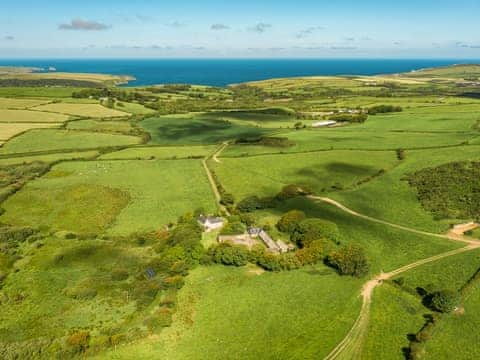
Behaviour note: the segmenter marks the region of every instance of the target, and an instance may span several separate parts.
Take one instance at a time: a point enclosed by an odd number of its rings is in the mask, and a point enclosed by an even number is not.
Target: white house
[[[201,215],[198,220],[198,221],[203,227],[206,232],[209,232],[223,227],[225,222],[223,218],[217,217],[207,216]]]

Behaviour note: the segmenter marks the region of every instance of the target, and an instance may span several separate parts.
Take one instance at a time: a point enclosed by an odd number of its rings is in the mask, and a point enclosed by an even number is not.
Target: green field
[[[105,118],[112,117],[124,117],[130,115],[125,112],[107,108],[99,104],[88,104],[66,103],[54,103],[52,104],[42,105],[34,108],[35,110],[40,111],[56,113],[65,114],[76,116],[85,117]]]
[[[10,358],[16,354],[23,358],[41,358],[48,359],[61,349],[65,349],[64,358],[76,355],[66,345],[66,337],[79,329],[91,329],[100,345],[114,331],[122,332],[130,326],[141,325],[144,318],[148,317],[149,309],[140,303],[134,289],[139,287],[143,280],[134,277],[138,270],[144,268],[153,256],[147,249],[134,244],[98,240],[76,240],[51,237],[40,247],[30,244],[23,248],[29,253],[29,261],[25,263],[16,262],[16,272],[11,274],[3,284],[2,299],[0,350],[5,358]],[[127,277],[119,279],[111,274],[125,272]],[[21,301],[5,300],[17,298],[28,293],[28,297]],[[42,349],[42,354],[38,353],[38,348]],[[126,296],[130,290],[130,298]]]
[[[24,109],[36,106],[42,105],[48,102],[48,100],[31,99],[13,98],[0,98],[0,109]]]
[[[0,165],[7,165],[29,163],[39,161],[49,163],[58,161],[63,160],[67,160],[84,159],[93,158],[99,155],[98,151],[92,150],[94,151],[69,152],[65,153],[58,153],[47,155],[26,156],[12,157],[4,158],[0,158]]]
[[[295,184],[307,186],[317,193],[329,191],[334,187],[341,188],[348,188],[363,180],[377,175],[381,169],[388,171],[398,164],[394,152],[338,151],[326,151],[317,153],[285,154],[232,158],[221,158],[221,163],[211,163],[214,169],[226,189],[240,199],[248,195],[275,195],[284,185]]]
[[[369,359],[378,357],[387,360],[405,360],[403,349],[409,346],[408,334],[414,334],[419,331],[425,322],[423,315],[429,311],[423,307],[419,298],[389,285],[385,285],[374,292],[375,300],[372,307],[369,326],[362,354],[362,359]]]
[[[121,103],[117,102],[115,104],[115,109],[120,111],[125,112],[136,115],[149,115],[155,113],[155,111],[144,106],[140,104],[135,103],[119,102]]]
[[[131,148],[106,154],[101,156],[100,159],[108,160],[115,159],[140,159],[144,160],[153,159],[179,159],[195,157],[204,157],[213,153],[216,148],[214,145],[200,145],[198,146],[175,146],[161,147],[151,146]]]
[[[55,150],[66,150],[89,149],[102,147],[117,146],[137,144],[141,141],[139,138],[133,136],[109,134],[79,131],[57,130],[31,130],[11,140],[0,149],[0,155],[23,153],[52,151]]]
[[[408,151],[406,159],[399,165],[381,177],[377,178],[358,189],[332,194],[332,196],[356,210],[372,216],[421,229],[437,232],[444,232],[452,222],[465,220],[467,219],[453,219],[441,221],[435,220],[432,215],[423,208],[417,198],[415,188],[411,187],[406,180],[402,180],[405,176],[423,168],[435,166],[455,161],[472,161],[478,158],[480,147],[476,146],[459,146],[461,147],[428,150]]]
[[[333,149],[338,150],[376,150],[417,149],[459,145],[477,137],[478,135],[474,133],[449,133],[448,135],[441,133],[410,132],[378,131],[367,130],[360,126],[355,126],[342,129],[324,129],[293,131],[282,133],[279,135],[286,138],[295,145],[287,148],[278,148],[262,146],[248,145],[231,145],[221,156],[230,157],[286,152],[297,153],[329,150]]]
[[[0,139],[2,142],[8,140],[13,137],[17,135],[25,132],[32,129],[49,128],[57,127],[59,124],[51,123],[0,123]]]
[[[140,357],[149,359],[158,357],[181,359],[206,359],[245,358],[278,359],[278,358],[303,359],[325,355],[338,342],[354,321],[359,305],[357,293],[362,282],[352,279],[341,279],[326,268],[322,266],[301,271],[277,274],[264,274],[260,275],[241,269],[204,268],[198,269],[189,276],[187,286],[179,293],[179,308],[171,328],[167,330],[157,339],[119,348],[107,354],[101,354],[98,358],[127,359],[133,353]]]
[[[300,198],[288,201],[282,206],[268,212],[277,216],[293,209],[303,210],[309,217],[316,217],[335,222],[340,230],[340,242],[344,244],[357,244],[363,247],[371,260],[370,271],[372,275],[393,270],[403,265],[444,252],[461,247],[462,244],[433,237],[414,234],[380,224],[376,224],[369,221],[352,216],[330,205],[315,201]]]
[[[201,207],[212,212],[216,209],[213,196],[201,163],[197,160],[167,161],[124,161],[73,162],[57,165],[44,177],[29,184],[19,192],[3,203],[5,214],[1,217],[2,221],[21,226],[44,226],[56,231],[63,230],[86,233],[107,232],[126,235],[131,233],[158,229],[185,213]]]
[[[127,121],[112,121],[104,120],[100,121],[94,120],[80,120],[78,121],[72,121],[67,124],[67,129],[92,131],[101,132],[125,133],[127,134],[133,130],[132,124]]]
[[[25,110],[20,110],[0,109],[0,122],[5,123],[61,123],[67,121],[70,117],[70,116],[63,114],[48,113],[44,112]]]
[[[227,120],[211,119],[206,119],[202,117],[182,117],[158,117],[150,118],[142,122],[141,125],[146,131],[150,133],[152,138],[151,143],[161,145],[169,145],[212,144],[239,137],[243,137],[258,136],[267,133],[266,129],[245,125],[241,125]]]

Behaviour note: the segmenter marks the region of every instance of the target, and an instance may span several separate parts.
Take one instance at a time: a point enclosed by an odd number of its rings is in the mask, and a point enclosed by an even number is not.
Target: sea
[[[369,75],[388,74],[413,71],[425,68],[465,63],[480,63],[480,60],[430,59],[0,59],[0,66],[23,66],[41,68],[46,70],[51,69],[61,72],[102,73],[118,75],[132,75],[136,80],[129,82],[128,86],[141,86],[157,84],[193,84],[223,87],[230,84],[275,78],[309,76],[348,75]]]

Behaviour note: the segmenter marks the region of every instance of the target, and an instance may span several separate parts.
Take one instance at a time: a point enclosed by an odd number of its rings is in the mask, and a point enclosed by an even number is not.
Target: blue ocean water
[[[24,66],[46,68],[53,67],[62,72],[78,72],[105,73],[119,75],[131,75],[137,79],[128,84],[134,86],[173,83],[182,83],[221,86],[250,81],[284,77],[324,75],[372,75],[405,72],[424,68],[462,63],[479,63],[480,60],[412,59],[248,59],[0,59],[0,66]]]

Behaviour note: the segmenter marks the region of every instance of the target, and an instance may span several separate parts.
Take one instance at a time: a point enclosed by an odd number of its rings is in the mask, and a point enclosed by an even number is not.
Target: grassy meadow
[[[147,119],[141,122],[141,126],[151,134],[151,143],[159,145],[188,145],[213,144],[239,137],[253,137],[267,134],[268,130],[258,127],[243,125],[226,120],[218,119],[206,119],[201,116],[185,117],[179,116],[177,117],[156,117]]]
[[[199,208],[212,212],[216,211],[213,195],[202,166],[200,160],[164,161],[104,161],[64,163],[56,166],[42,178],[30,183],[19,192],[3,203],[4,213],[1,220],[18,226],[42,226],[57,231],[63,230],[84,233],[99,233],[106,232],[127,235],[131,233],[158,229],[175,220],[181,215]]]
[[[354,186],[358,183],[379,175],[379,171],[387,171],[397,165],[397,160],[394,152],[338,151],[325,151],[323,152],[292,154],[280,154],[233,158],[221,158],[220,163],[211,162],[216,173],[226,190],[232,193],[240,200],[249,195],[272,196],[279,192],[282,187],[289,184],[295,184],[308,187],[316,193],[329,192],[332,188],[345,189]]]
[[[60,130],[49,129],[47,130],[31,130],[21,135],[14,138],[4,145],[0,150],[0,155],[23,153],[45,152],[63,150],[91,149],[105,147],[131,145],[140,143],[139,138],[132,136],[93,132]]]
[[[323,266],[280,274],[256,274],[255,269],[224,269],[217,267],[196,269],[189,277],[186,286],[179,294],[179,307],[171,327],[163,332],[159,338],[144,341],[118,348],[98,357],[106,359],[127,359],[133,352],[143,358],[150,359],[158,357],[181,359],[200,359],[249,358],[276,359],[280,358],[303,359],[325,355],[342,337],[354,321],[360,305],[357,295],[361,282],[354,279],[342,279]],[[335,324],[334,328],[328,324]]]
[[[130,148],[105,154],[99,158],[103,160],[136,159],[143,160],[160,159],[164,160],[171,159],[171,160],[178,159],[192,158],[205,157],[213,153],[217,147],[216,145],[200,145],[196,146],[165,146],[167,147],[150,146]]]
[[[51,113],[42,112],[38,111],[24,110],[20,110],[0,109],[0,122],[3,123],[61,123],[66,121],[71,117],[65,114]]]
[[[129,114],[125,112],[113,109],[107,108],[99,104],[88,104],[66,103],[53,103],[35,107],[32,109],[39,111],[63,114],[82,117],[104,118],[115,117],[122,117],[129,116]]]

